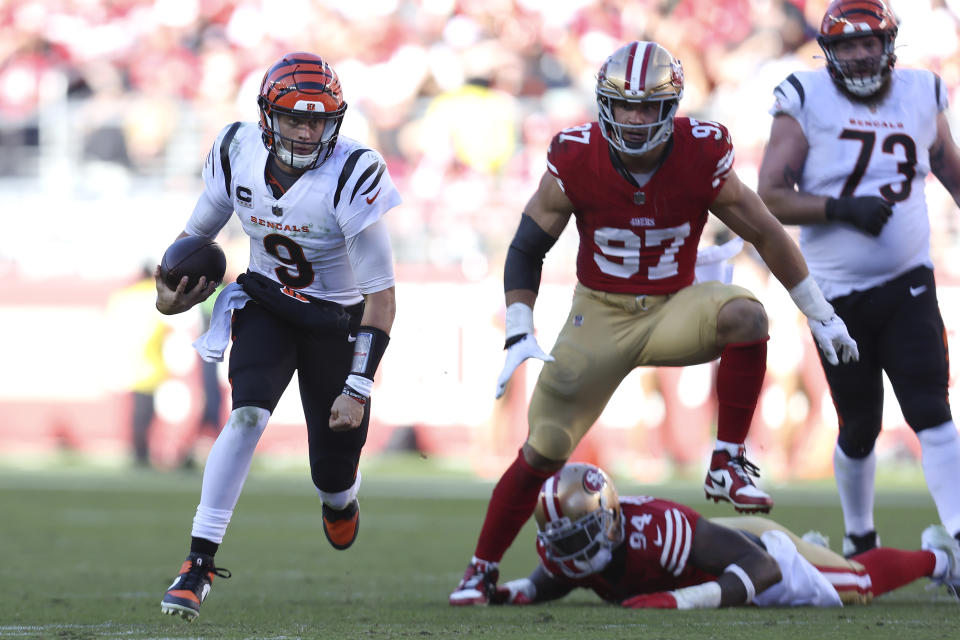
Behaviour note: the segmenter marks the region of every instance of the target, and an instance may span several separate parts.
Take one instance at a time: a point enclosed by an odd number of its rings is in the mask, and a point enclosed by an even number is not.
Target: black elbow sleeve
[[[515,235],[508,249],[504,269],[504,292],[519,289],[525,289],[538,292],[541,278],[542,266],[545,255],[552,247],[557,239],[545,232],[527,215],[523,215]]]

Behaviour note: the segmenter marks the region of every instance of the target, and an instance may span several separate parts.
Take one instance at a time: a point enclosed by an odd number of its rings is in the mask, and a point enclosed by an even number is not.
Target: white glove
[[[860,360],[857,344],[850,335],[845,324],[826,300],[812,276],[808,275],[805,279],[792,288],[789,292],[796,305],[805,314],[814,339],[825,358],[831,365],[839,365],[838,351],[844,363]]]
[[[543,351],[532,333],[528,333],[517,342],[507,348],[506,360],[497,382],[495,398],[500,398],[504,393],[507,383],[518,366],[527,359],[533,357],[548,362],[554,361],[553,357]]]
[[[858,346],[850,335],[842,319],[834,313],[828,320],[815,320],[808,317],[808,324],[815,340],[826,360],[832,365],[838,365],[841,357],[844,363],[859,360]]]

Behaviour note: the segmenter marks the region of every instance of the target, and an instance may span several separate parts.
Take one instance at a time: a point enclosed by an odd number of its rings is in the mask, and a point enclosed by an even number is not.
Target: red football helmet
[[[567,464],[543,483],[534,514],[539,528],[538,539],[543,546],[548,559],[556,563],[567,576],[583,577],[600,571],[611,561],[613,550],[623,541],[624,527],[618,494],[612,482],[603,470],[586,463]]]
[[[260,125],[263,142],[269,152],[282,162],[298,169],[311,169],[320,165],[332,154],[347,105],[344,100],[338,76],[331,66],[320,57],[306,52],[288,53],[271,66],[264,75],[259,94]],[[301,119],[324,120],[323,131],[315,149],[311,153],[299,154],[294,152],[294,139],[280,135],[277,117],[281,114]]]
[[[898,20],[882,0],[834,0],[827,8],[820,29],[818,41],[826,56],[828,70],[834,80],[852,94],[863,97],[872,95],[882,88],[895,64],[894,43],[898,30]],[[863,59],[837,60],[834,47],[838,41],[871,35],[877,36],[884,47],[881,55]]]

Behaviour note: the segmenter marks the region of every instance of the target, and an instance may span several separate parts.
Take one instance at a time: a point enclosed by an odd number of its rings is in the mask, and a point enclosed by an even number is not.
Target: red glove
[[[635,609],[649,608],[668,609],[677,609],[677,601],[674,595],[670,592],[655,592],[657,593],[644,594],[632,597],[627,599],[622,602],[623,607]]]

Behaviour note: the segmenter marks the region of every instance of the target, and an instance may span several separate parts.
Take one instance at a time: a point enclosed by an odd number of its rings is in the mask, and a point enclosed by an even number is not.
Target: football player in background
[[[921,551],[878,548],[848,559],[808,539],[823,541],[823,536],[813,531],[801,538],[772,520],[755,516],[708,519],[683,504],[647,496],[620,497],[606,472],[589,464],[571,464],[545,481],[536,506],[538,567],[526,578],[509,581],[495,591],[490,601],[495,604],[527,604],[557,599],[578,587],[589,588],[605,600],[631,608],[695,609],[754,604],[760,606],[834,606],[869,603],[873,598],[926,576],[955,594],[960,582],[960,544],[940,525],[931,525],[921,535]]]
[[[306,425],[312,479],[322,503],[323,531],[335,549],[350,548],[358,533],[359,459],[367,434],[373,377],[388,342],[395,313],[393,257],[384,214],[401,201],[380,154],[338,134],[346,107],[336,71],[319,56],[301,52],[288,54],[267,69],[259,93],[260,122],[228,124],[217,137],[203,167],[204,190],[182,234],[214,238],[235,211],[250,240],[250,267],[218,295],[209,331],[194,344],[205,359],[221,359],[229,341],[233,340],[228,368],[232,386],[232,410],[206,461],[199,504],[193,522],[189,555],[162,601],[162,612],[194,619],[215,575],[230,575],[213,561],[234,510],[259,439],[293,373],[297,372]],[[163,283],[157,268],[157,309],[168,314],[183,312],[212,294],[215,284],[203,280],[187,291],[185,277],[174,291]]]
[[[882,374],[887,374],[907,424],[916,432],[921,446],[923,472],[943,524],[955,536],[960,534],[960,442],[948,400],[948,358],[945,328],[938,305],[930,248],[930,225],[924,191],[925,177],[932,171],[956,202],[960,204],[960,158],[946,118],[947,90],[932,71],[894,69],[897,19],[880,0],[836,0],[827,7],[818,39],[827,59],[825,68],[793,73],[776,88],[771,135],[760,170],[758,191],[773,214],[783,223],[801,225],[800,244],[814,278],[860,347],[860,361],[845,367],[833,367],[821,357],[840,425],[833,461],[845,526],[844,555],[858,554],[879,545],[873,517],[876,458],[874,445],[881,430],[884,392]]]
[[[684,90],[682,64],[656,42],[632,42],[615,51],[602,65],[595,85],[600,120],[563,130],[554,137],[547,154],[547,171],[526,207],[506,258],[504,281],[506,304],[506,361],[495,392],[499,398],[514,370],[530,356],[545,360],[529,406],[529,437],[494,489],[473,558],[449,602],[454,605],[484,604],[495,586],[498,562],[533,511],[542,482],[563,466],[625,376],[637,366],[685,366],[720,359],[717,375],[718,441],[705,482],[706,497],[731,502],[738,511],[769,512],[773,500],[753,483],[758,470],[745,456],[744,445],[766,371],[767,316],[761,303],[747,289],[715,281],[693,284],[698,244],[709,211],[754,247],[808,319],[818,345],[830,362],[856,360],[857,347],[809,274],[799,249],[753,191],[741,183],[733,169],[734,152],[729,134],[721,124],[675,116]],[[580,236],[576,286],[572,307],[550,356],[543,352],[534,337],[533,314],[544,257],[574,215]]]

